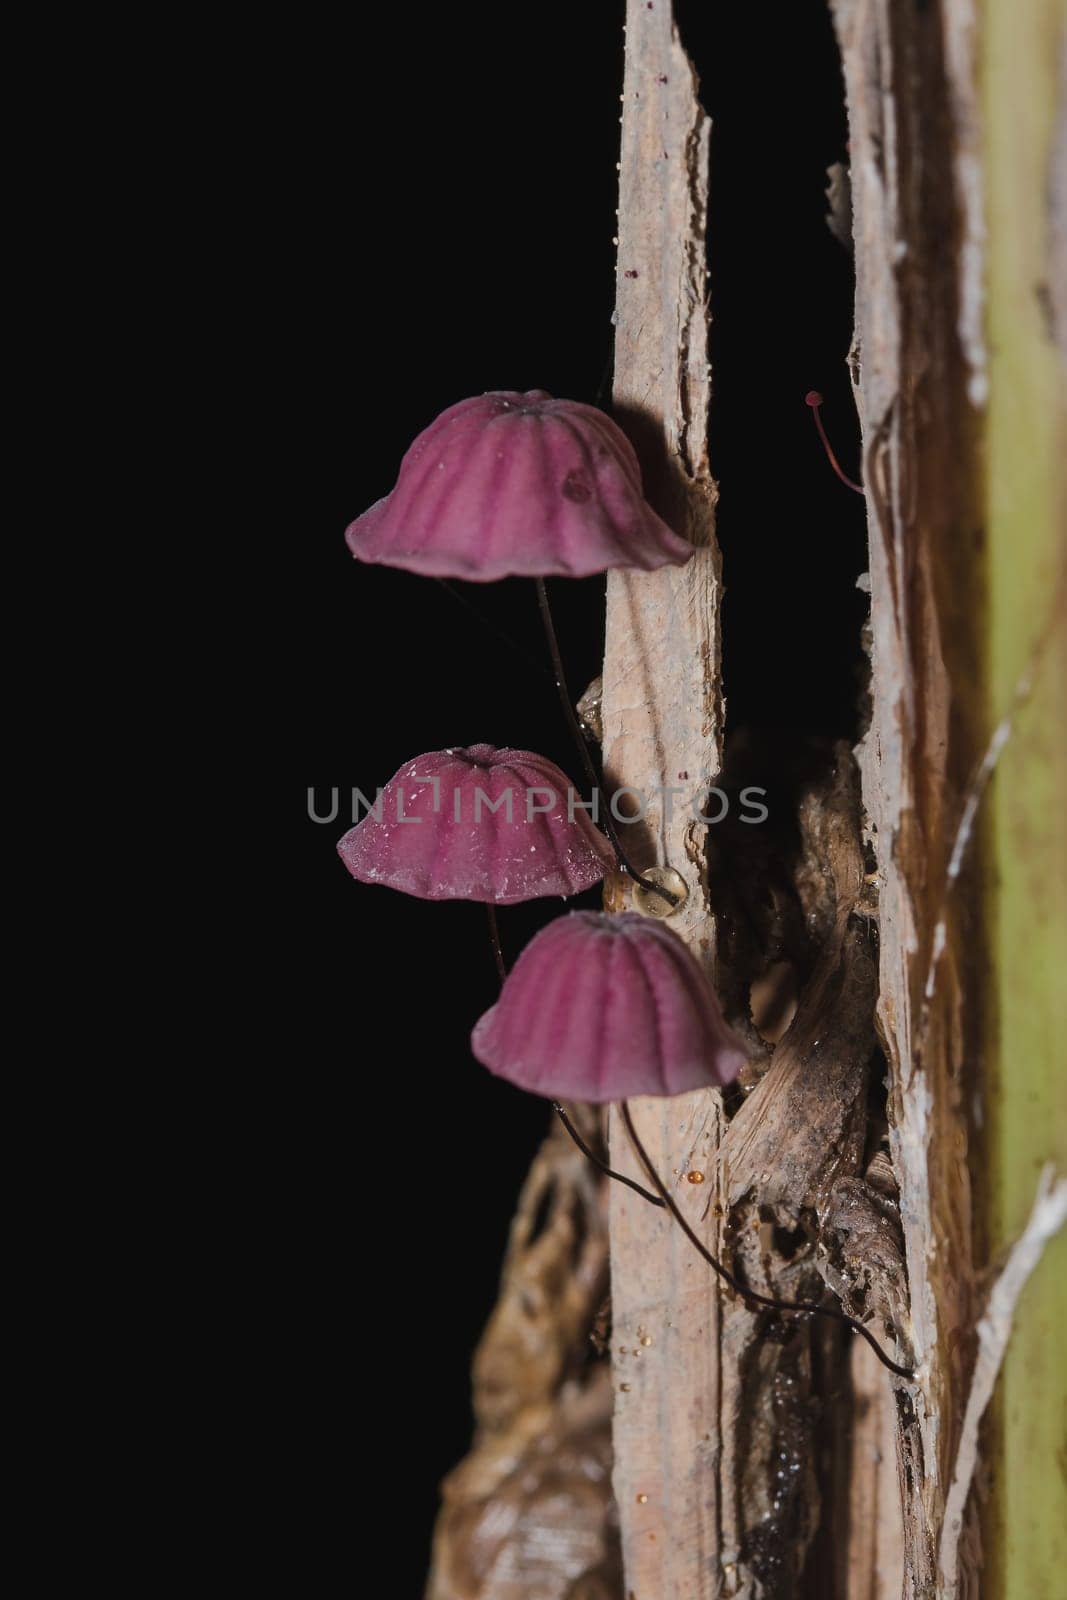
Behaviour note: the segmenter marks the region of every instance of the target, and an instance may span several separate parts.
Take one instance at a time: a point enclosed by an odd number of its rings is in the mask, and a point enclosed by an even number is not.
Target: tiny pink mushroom
[[[533,938],[509,974],[497,1003],[479,1020],[472,1033],[472,1052],[489,1070],[522,1088],[554,1100],[570,1099],[598,1103],[621,1101],[636,1095],[667,1096],[732,1082],[746,1059],[742,1046],[728,1028],[708,980],[683,942],[664,923],[633,914],[575,912],[555,920]]]
[[[686,563],[694,550],[662,521],[644,499],[639,465],[629,440],[611,419],[593,406],[532,392],[499,391],[464,400],[446,410],[416,438],[404,457],[394,490],[350,524],[345,535],[352,554],[361,561],[393,566],[429,576],[487,582],[507,577],[583,577],[620,567],[647,570]]]
[[[379,883],[423,899],[464,899],[506,905],[544,896],[577,894],[601,881],[615,860],[610,846],[579,806],[570,781],[556,765],[533,752],[482,745],[431,752],[406,763],[384,788],[375,809],[341,839],[337,849],[352,876],[366,883]]]

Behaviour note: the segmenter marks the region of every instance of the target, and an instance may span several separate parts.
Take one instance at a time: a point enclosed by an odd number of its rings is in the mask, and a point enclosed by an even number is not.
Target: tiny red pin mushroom
[[[380,884],[428,900],[467,899],[502,906],[545,896],[572,896],[598,884],[615,863],[612,848],[578,805],[571,803],[572,787],[566,775],[552,762],[530,751],[481,744],[427,753],[404,764],[384,788],[373,810],[338,842],[338,851],[352,876],[364,882]]]
[[[844,484],[858,494],[864,495],[865,491],[862,485],[850,479],[841,467],[833,450],[821,418],[820,409],[824,402],[822,394],[815,390],[810,390],[805,397],[805,403],[811,410],[817,432],[833,471]]]
[[[575,912],[554,921],[535,936],[517,960],[496,1004],[477,1022],[472,1037],[473,1054],[494,1073],[527,1090],[551,1099],[606,1103],[643,1095],[667,1096],[732,1082],[746,1059],[743,1048],[724,1022],[716,995],[688,948],[665,924],[631,913]]]
[[[662,521],[643,496],[640,468],[630,440],[606,414],[592,406],[535,391],[497,391],[464,400],[447,409],[415,439],[403,459],[394,490],[349,525],[345,536],[352,554],[361,561],[392,566],[435,577],[489,582],[511,576],[581,578],[619,567],[651,570],[688,561],[694,550]]]

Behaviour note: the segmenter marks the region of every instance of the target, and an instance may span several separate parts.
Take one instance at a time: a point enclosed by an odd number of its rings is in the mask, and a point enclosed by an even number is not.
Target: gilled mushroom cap
[[[651,570],[689,560],[694,550],[661,520],[643,498],[639,465],[628,439],[605,414],[591,406],[534,392],[492,392],[452,405],[418,436],[404,457],[395,489],[347,527],[346,538],[353,555],[362,561],[389,565],[436,577],[491,581],[510,576],[586,576],[619,567]]]
[[[551,762],[533,752],[482,745],[427,753],[405,764],[385,786],[375,808],[340,840],[337,848],[350,873],[360,881],[383,884],[422,899],[466,899],[505,905],[549,895],[572,896],[600,882],[615,860],[610,846],[577,803],[583,798],[575,792],[573,807],[569,806],[570,780]]]
[[[472,1052],[489,1070],[526,1090],[549,1098],[604,1103],[641,1095],[666,1096],[733,1081],[746,1058],[740,1043],[726,1026],[714,990],[686,946],[664,923],[635,914],[576,912],[557,919],[532,939],[506,980],[497,1003],[477,1022],[472,1035]]]

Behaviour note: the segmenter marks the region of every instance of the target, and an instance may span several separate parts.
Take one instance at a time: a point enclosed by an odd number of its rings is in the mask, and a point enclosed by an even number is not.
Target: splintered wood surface
[[[966,787],[985,738],[973,619],[981,605],[975,435],[986,382],[981,336],[981,180],[976,164],[974,53],[976,19],[971,0],[947,0],[928,8],[899,8],[887,0],[834,0],[848,99],[857,277],[853,372],[864,435],[864,477],[868,503],[872,613],[872,723],[862,748],[863,795],[879,871],[880,943],[879,1025],[889,1064],[892,1154],[900,1189],[910,1296],[910,1338],[921,1379],[899,1411],[898,1464],[903,1510],[906,1597],[955,1595],[958,1583],[945,1584],[938,1557],[947,1488],[954,1466],[977,1312],[968,1149],[976,1067],[981,1058],[983,959],[979,924],[963,917],[966,881],[949,893],[949,863]],[[977,1534],[973,1504],[963,1539],[962,1593],[976,1592]]]
[[[840,1334],[787,1322],[772,1330],[722,1286],[669,1217],[619,1186],[610,1195],[615,1482],[628,1600],[710,1600],[818,1592],[867,1599],[899,1589],[902,1560],[888,1437],[896,1407],[886,1373],[861,1370],[863,1427],[852,1441],[839,1375],[845,1355]],[[609,574],[603,700],[603,761],[609,784],[639,795],[645,814],[625,832],[636,865],[672,867],[686,882],[688,898],[669,920],[714,980],[717,952],[706,870],[707,826],[690,808],[717,778],[723,753],[718,633],[720,572],[705,432],[709,386],[704,260],[710,129],[667,5],[629,0],[620,184],[614,411],[639,450],[648,497],[697,552],[682,570]],[[864,883],[856,777],[851,754],[842,749],[821,793],[808,795],[798,819],[809,880],[794,886],[818,952],[791,1025],[732,1123],[714,1090],[632,1108],[649,1154],[700,1238],[764,1293],[791,1299],[821,1299],[827,1282],[863,1315],[878,1314],[887,1347],[908,1318],[902,1254],[893,1204],[883,1206],[863,1173],[868,1067],[874,1045],[875,944],[858,906]],[[623,1172],[641,1176],[621,1120],[611,1115],[611,1162]],[[627,909],[630,887],[618,878],[607,887],[608,909]],[[796,1240],[793,1254],[770,1247],[774,1226]],[[835,1428],[842,1467],[824,1470]],[[854,1447],[861,1478],[850,1485],[847,1462]]]
[[[719,561],[713,530],[715,490],[707,465],[705,425],[708,385],[704,236],[709,130],[667,3],[654,8],[632,0],[628,7],[621,160],[614,412],[638,449],[649,499],[699,549],[689,564],[652,574],[609,573],[603,697],[603,754],[608,786],[630,786],[648,809],[643,820],[626,828],[626,841],[637,866],[668,865],[684,878],[689,896],[670,921],[711,973],[715,941],[704,863],[706,825],[694,819],[688,803],[715,779],[721,756],[718,613]],[[626,1592],[638,1600],[697,1600],[719,1591],[722,1512],[719,1502],[720,1374],[720,1298],[716,1280],[669,1217],[617,1184],[611,1186],[615,1486],[622,1536]],[[723,1123],[718,1093],[700,1092],[665,1101],[636,1101],[632,1111],[650,1155],[710,1248],[718,1248],[716,1173]],[[613,1114],[608,1125],[613,1165],[638,1175],[621,1120]],[[620,880],[608,887],[608,906],[626,909],[630,889]],[[697,1171],[707,1176],[703,1184],[683,1181]]]

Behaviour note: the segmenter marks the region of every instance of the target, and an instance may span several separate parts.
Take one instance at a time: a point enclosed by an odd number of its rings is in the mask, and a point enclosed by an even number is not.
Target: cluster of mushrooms
[[[467,899],[486,903],[502,982],[500,997],[472,1029],[472,1053],[496,1075],[550,1100],[576,1143],[608,1174],[670,1213],[708,1265],[754,1309],[830,1317],[861,1335],[888,1369],[903,1379],[914,1374],[888,1357],[868,1328],[837,1307],[765,1296],[741,1281],[710,1253],[649,1161],[628,1108],[630,1097],[672,1095],[733,1082],[747,1058],[705,974],[682,941],[655,916],[578,911],[559,917],[535,935],[507,974],[496,933],[496,907],[542,897],[578,895],[617,867],[663,901],[675,898],[660,881],[635,873],[606,810],[607,838],[569,801],[570,781],[555,764],[530,751],[481,744],[426,753],[402,766],[366,817],[343,837],[337,848],[352,877],[426,899]],[[617,567],[649,571],[690,560],[693,548],[669,529],[644,498],[638,461],[624,433],[596,407],[533,392],[491,392],[450,407],[416,439],[403,459],[395,488],[350,525],[345,536],[354,557],[438,578],[488,582],[515,575],[535,578],[561,700],[588,781],[598,782],[566,685],[544,583],[546,576],[588,577]],[[615,1103],[656,1194],[607,1167],[580,1138],[561,1102]]]
[[[644,499],[638,462],[627,437],[595,407],[533,392],[491,392],[450,407],[415,440],[403,460],[395,488],[348,527],[346,539],[354,557],[435,577],[488,582],[515,575],[539,579],[554,576],[587,577],[616,567],[648,571],[689,560],[693,548],[669,529]],[[533,937],[504,981],[498,1002],[477,1022],[472,1035],[473,1053],[491,1072],[548,1099],[606,1103],[643,1095],[666,1096],[733,1081],[746,1058],[704,973],[675,933],[651,916],[580,911],[559,917]],[[616,866],[631,870],[616,836],[609,840],[567,800],[571,781],[550,761],[529,751],[480,745],[426,753],[406,763],[386,785],[375,808],[339,842],[339,852],[352,877],[426,899],[468,899],[496,906],[587,891]]]

